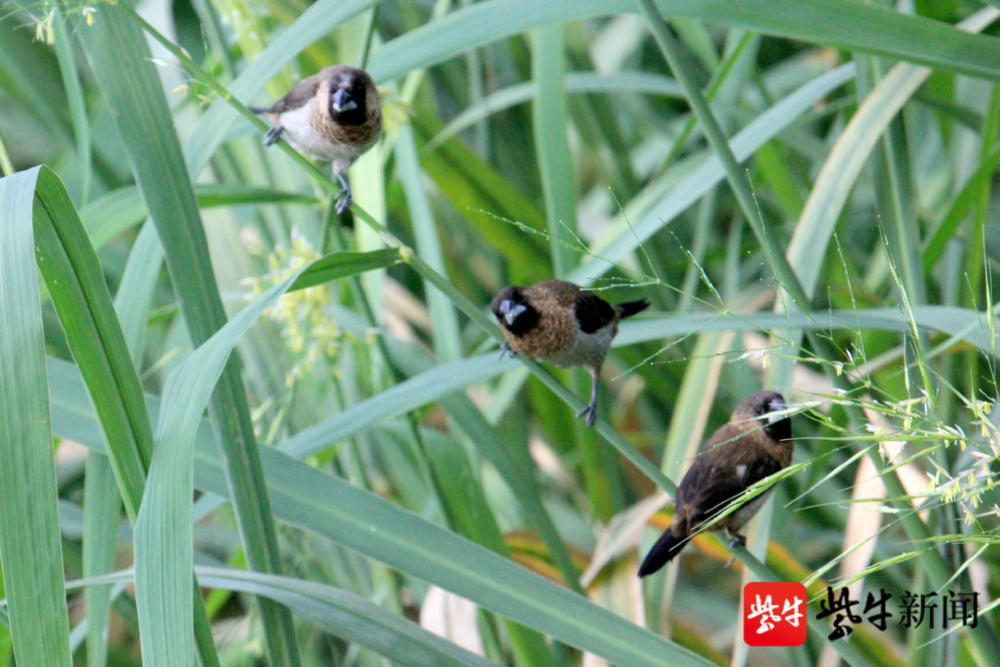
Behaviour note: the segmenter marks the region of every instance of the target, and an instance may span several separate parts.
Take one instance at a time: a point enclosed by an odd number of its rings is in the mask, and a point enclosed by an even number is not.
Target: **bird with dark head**
[[[381,133],[382,119],[379,94],[375,83],[364,70],[344,65],[336,65],[328,67],[298,83],[292,90],[269,108],[249,107],[255,113],[265,115],[273,125],[264,137],[264,146],[271,146],[283,135],[292,146],[316,160],[333,162],[333,171],[343,188],[337,198],[337,213],[341,214],[351,203],[351,189],[345,174],[353,162],[376,143]]]
[[[672,523],[647,554],[639,569],[639,576],[644,577],[658,571],[681,551],[690,537],[699,531],[700,527],[727,508],[729,503],[755,483],[784,468],[790,463],[793,449],[791,422],[784,397],[775,391],[761,391],[750,396],[738,405],[727,423],[718,429],[705,443],[678,487],[675,498],[675,515]],[[735,545],[743,545],[746,541],[738,531],[759,509],[774,486],[720,519],[711,529],[725,531]]]
[[[586,292],[573,283],[559,280],[547,280],[528,286],[506,286],[493,299],[491,309],[499,324],[506,340],[500,354],[518,354],[547,361],[562,366],[585,366],[592,376],[591,400],[577,416],[585,416],[588,427],[595,423],[598,394],[598,376],[613,339],[617,333],[620,320],[648,308],[649,302],[644,299],[613,305],[591,292]]]

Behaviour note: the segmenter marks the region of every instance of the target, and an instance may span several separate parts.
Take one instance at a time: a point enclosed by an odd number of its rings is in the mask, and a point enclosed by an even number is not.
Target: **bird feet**
[[[512,358],[517,356],[511,347],[508,342],[504,342],[500,347],[499,359],[502,360],[509,356]]]
[[[352,202],[352,195],[349,187],[346,187],[340,191],[335,200],[336,206],[335,210],[338,215],[342,215],[347,208],[349,208]]]
[[[273,145],[277,142],[284,130],[284,127],[280,125],[276,125],[271,127],[265,135],[262,144],[266,147]]]
[[[597,415],[597,408],[595,402],[590,402],[575,415],[577,418],[584,417],[587,426],[592,428],[595,423]]]
[[[334,172],[336,176],[341,184],[342,188],[335,199],[336,205],[335,211],[338,215],[342,215],[347,208],[349,208],[353,200],[350,185],[344,173],[338,171],[335,164]]]
[[[732,551],[738,548],[744,548],[746,544],[746,537],[740,534],[727,532],[728,537],[730,538],[729,545],[730,550]],[[735,553],[724,566],[728,568],[732,565],[736,558]]]
[[[736,533],[726,533],[730,539],[729,545],[731,549],[744,548],[746,544],[746,539],[743,535]]]

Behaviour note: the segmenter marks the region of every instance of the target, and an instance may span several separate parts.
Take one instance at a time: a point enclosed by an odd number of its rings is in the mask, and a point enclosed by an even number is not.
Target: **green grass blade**
[[[516,621],[576,647],[587,650],[618,663],[634,665],[705,664],[701,659],[681,648],[500,557],[486,549],[446,531],[363,490],[297,462],[274,450],[265,450],[264,454],[277,514],[289,522],[330,537],[352,549],[378,559],[391,566],[455,592]],[[198,450],[198,485],[218,493],[226,493],[217,468],[208,466]]]
[[[87,114],[85,100],[80,80],[72,42],[68,37],[65,21],[61,11],[56,11],[52,17],[55,36],[54,46],[58,60],[72,121],[73,132],[75,136],[77,156],[79,163],[81,190],[81,202],[89,201],[92,181],[91,160],[91,138],[90,125]]]
[[[114,570],[121,504],[112,468],[106,456],[92,450],[86,459],[83,532],[83,577],[92,577],[106,574]],[[86,588],[84,595],[87,631],[86,638],[87,666],[92,667],[103,667],[107,664],[108,646],[108,614],[110,610],[111,584]]]
[[[430,204],[423,187],[420,167],[412,127],[406,127],[401,132],[395,147],[397,168],[406,196],[418,253],[436,270],[443,275],[447,275],[447,270]],[[442,361],[459,359],[462,352],[458,320],[455,308],[447,297],[425,282],[425,288],[429,311],[434,325],[432,333],[437,358]]]
[[[456,665],[487,667],[492,663],[440,637],[352,592],[310,581],[219,567],[196,566],[195,571],[199,580],[207,586],[265,596],[291,609],[298,615],[340,638],[368,647],[398,664],[421,666]],[[73,581],[67,584],[68,588],[91,587],[133,580],[133,572],[127,571],[106,576]]]
[[[140,230],[133,245],[121,279],[115,303],[124,337],[132,358],[136,360],[137,370],[141,365],[145,343],[148,316],[155,290],[157,278],[160,274],[163,267],[163,250],[156,235],[155,227],[151,224],[145,224]]]
[[[73,355],[87,383],[88,391],[96,408],[103,434],[109,444],[110,461],[123,501],[131,516],[136,515],[145,481],[145,475],[152,448],[153,438],[140,387],[98,263],[67,192],[58,177],[44,167],[38,171],[35,216],[35,228],[38,262]],[[211,643],[201,646],[206,662],[212,663],[213,649]]]
[[[300,616],[316,624],[335,635],[371,648],[398,664],[435,666],[440,665],[468,665],[483,667],[491,663],[427,631],[407,620],[388,613],[384,609],[361,597],[349,592],[314,582],[221,568],[197,567],[198,578],[207,585],[268,596],[290,608]]]
[[[590,72],[573,72],[565,74],[564,83],[566,93],[606,93],[610,95],[622,92],[677,98],[683,97],[683,92],[675,80],[661,75],[643,72],[620,72],[613,74],[601,74]],[[462,109],[429,143],[429,147],[433,147],[500,112],[532,100],[538,87],[532,82],[524,82],[497,90],[485,96],[481,100]]]
[[[0,179],[0,293],[0,307],[4,332],[0,339],[0,517],[0,547],[8,613],[16,659],[21,665],[70,665],[69,633],[62,564],[62,552],[56,504],[57,493],[47,386],[44,373],[44,342],[35,256],[34,212],[37,180],[43,170],[37,168]]]
[[[148,211],[138,188],[130,185],[108,192],[81,208],[80,215],[95,248],[99,249],[108,243],[115,236],[138,224],[148,216]],[[196,184],[193,189],[200,209],[245,204],[293,204],[316,205],[315,197],[277,189],[243,184]]]
[[[195,346],[206,340],[225,323],[226,318],[208,254],[206,238],[169,109],[145,39],[127,6],[102,4],[92,27],[79,20],[76,25],[97,81],[109,105],[116,109],[114,120],[133,173],[158,232],[188,331]],[[276,573],[281,569],[277,540],[255,445],[255,438],[238,363],[234,358],[226,368],[211,403],[212,416],[227,462],[241,536],[252,569]],[[261,599],[260,606],[269,656],[273,665],[298,665],[298,652],[290,614],[271,602]]]
[[[355,275],[372,270],[382,269],[395,263],[400,260],[400,251],[396,248],[388,248],[368,252],[342,251],[331,253],[309,264],[288,287],[288,291],[294,291],[304,289],[341,278]]]
[[[742,314],[691,314],[651,317],[622,323],[620,332],[615,341],[615,346],[709,331],[766,331],[780,328],[803,329],[818,331],[841,329],[845,330],[868,329],[903,332],[910,331],[909,313],[897,308],[873,308],[867,309],[785,314],[768,313]],[[993,355],[991,329],[985,313],[957,307],[926,305],[912,308],[914,322],[923,330],[946,333],[974,346],[987,355]]]
[[[456,425],[486,460],[494,466],[522,507],[522,512],[528,524],[536,530],[548,548],[551,558],[564,577],[568,586],[582,594],[578,581],[579,573],[573,564],[568,550],[547,510],[541,500],[542,494],[538,484],[535,480],[528,453],[518,456],[509,437],[501,430],[493,427],[464,392],[456,391],[446,395],[441,395],[437,400],[454,420]],[[429,363],[419,363],[419,350],[414,345],[404,348],[393,348],[393,356],[402,369],[412,377],[428,371]]]
[[[142,399],[142,392],[98,262],[88,241],[72,203],[57,176],[43,167],[38,178],[38,196],[41,203],[36,210],[36,232],[40,249],[39,265],[48,285],[51,298],[65,330],[70,349],[86,380],[110,448],[110,458],[125,506],[134,517],[142,492],[146,469],[152,453],[152,430]]]
[[[752,192],[751,184],[745,171],[741,169],[728,140],[698,85],[684,67],[680,49],[668,26],[658,13],[652,0],[636,0],[645,16],[664,57],[685,91],[688,102],[699,121],[711,146],[726,172],[727,179],[744,217],[750,225],[763,249],[775,277],[801,310],[808,310],[809,300],[773,232],[769,232]]]
[[[504,540],[495,516],[487,501],[483,488],[474,472],[467,452],[457,443],[446,437],[437,435],[427,439],[423,452],[427,457],[429,467],[438,483],[441,505],[448,518],[448,524],[453,527],[461,534],[506,559],[510,558],[509,550]],[[502,617],[500,621],[509,636],[516,663],[554,667],[556,662],[543,637],[530,628]]]
[[[571,273],[568,280],[588,284],[611,269],[617,261],[632,251],[697,201],[725,178],[725,171],[719,159],[713,155],[696,168],[679,184],[647,210],[630,226],[624,220],[614,226],[614,230],[595,242],[591,252],[592,256]],[[730,147],[738,161],[745,160],[759,148],[789,126],[824,96],[852,79],[854,69],[852,65],[845,65],[822,75],[804,85],[760,115],[730,139]]]
[[[657,0],[657,8],[662,14],[687,17],[731,27],[738,27],[787,38],[877,54],[983,77],[1000,79],[1000,53],[995,38],[963,34],[947,24],[874,6],[843,0],[741,0],[738,4],[727,0]],[[564,0],[560,2],[524,3],[519,0],[491,0],[454,12],[388,42],[373,52],[370,70],[377,80],[394,78],[412,69],[429,66],[473,48],[546,24],[637,11],[633,0]]]
[[[563,28],[559,23],[536,29],[532,42],[532,65],[535,89],[535,100],[533,106],[533,131],[546,214],[550,255],[554,277],[563,278],[576,262],[576,197],[574,172],[567,135],[568,125],[567,105],[564,85],[565,63]]]
[[[317,284],[316,277],[353,275],[360,270],[383,267],[395,261],[397,252],[376,251],[377,261],[373,264],[362,259],[362,253],[336,253],[312,263],[258,297],[188,357],[167,378],[156,433],[156,447],[135,529],[136,601],[139,615],[140,635],[145,662],[152,665],[195,665],[195,645],[192,625],[194,610],[188,584],[193,566],[192,454],[201,417],[220,378],[236,343],[263,312],[287,291],[298,283]]]
[[[984,187],[1000,165],[1000,145],[996,145],[982,156],[978,166],[953,200],[945,215],[941,219],[926,242],[922,254],[923,269],[928,272],[938,263],[948,244],[954,236],[962,221],[972,208]]]
[[[799,276],[808,295],[813,293],[833,229],[854,184],[875,145],[893,117],[931,73],[928,68],[903,63],[894,66],[879,82],[861,105],[839,137],[816,180],[788,247],[788,257]],[[963,24],[969,29],[982,29],[1000,14],[997,10],[984,10]]]

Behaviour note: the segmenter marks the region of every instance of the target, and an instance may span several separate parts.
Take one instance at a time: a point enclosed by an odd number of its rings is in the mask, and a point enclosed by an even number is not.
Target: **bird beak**
[[[775,398],[769,403],[769,411],[770,413],[767,418],[768,424],[773,424],[787,417],[787,415],[779,414],[787,410],[787,405],[783,400]]]
[[[351,97],[349,91],[342,89],[338,89],[333,94],[331,99],[333,109],[339,113],[352,110],[357,109],[357,104]]]
[[[499,311],[501,315],[503,315],[508,326],[512,326],[518,316],[527,310],[526,306],[522,304],[517,304],[513,301],[508,299],[501,302],[499,306]]]

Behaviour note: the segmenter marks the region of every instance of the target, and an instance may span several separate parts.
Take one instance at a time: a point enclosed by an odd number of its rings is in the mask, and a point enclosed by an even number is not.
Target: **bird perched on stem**
[[[620,320],[648,308],[649,302],[644,299],[612,305],[592,292],[586,292],[573,283],[559,280],[547,280],[528,286],[506,286],[493,299],[491,309],[500,325],[506,340],[501,349],[501,357],[507,354],[518,354],[547,361],[562,366],[584,365],[593,377],[590,401],[576,416],[585,416],[587,425],[592,427],[595,421],[598,395],[598,376],[612,340],[617,333]]]
[[[269,108],[249,107],[254,113],[266,115],[273,125],[264,137],[264,146],[270,146],[283,136],[297,149],[317,160],[332,161],[334,173],[343,186],[337,198],[337,213],[341,214],[352,203],[351,189],[345,174],[354,161],[375,144],[381,134],[382,118],[379,95],[375,83],[364,70],[344,65],[332,65],[301,81],[289,92]]]
[[[783,395],[773,391],[761,391],[750,396],[738,405],[728,422],[717,430],[707,441],[676,489],[674,521],[652,547],[640,566],[639,576],[643,577],[656,572],[676,556],[701,526],[725,510],[728,504],[755,483],[784,468],[790,463],[793,449],[791,422]],[[724,530],[731,539],[733,546],[745,544],[745,538],[737,532],[759,509],[773,487],[747,502],[712,526],[712,530]]]

